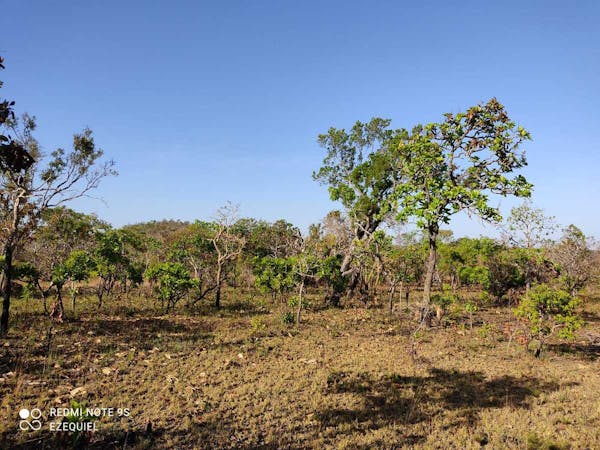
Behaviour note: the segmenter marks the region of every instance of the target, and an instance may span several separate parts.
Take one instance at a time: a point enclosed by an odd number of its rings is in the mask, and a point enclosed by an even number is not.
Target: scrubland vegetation
[[[115,228],[98,217],[70,210],[67,202],[87,194],[115,172],[113,161],[103,162],[89,129],[74,136],[73,149],[43,156],[32,134],[36,124],[32,118],[15,119],[10,101],[0,104],[2,183],[2,306],[0,353],[0,447],[5,448],[507,448],[596,448],[600,446],[600,306],[598,284],[599,253],[594,240],[574,225],[560,226],[528,200],[504,218],[490,200],[496,196],[530,197],[533,187],[518,171],[527,165],[522,147],[530,137],[495,98],[460,113],[445,114],[441,122],[393,130],[386,118],[357,123],[349,130],[332,128],[318,138],[327,155],[313,177],[326,186],[339,207],[303,233],[291,223],[240,217],[236,205],[226,204],[211,217],[191,223],[165,220]],[[19,409],[75,406],[131,408],[130,417],[101,417],[96,432],[51,433],[45,428],[25,433],[17,427]],[[456,238],[447,225],[461,210],[498,225],[498,238]]]

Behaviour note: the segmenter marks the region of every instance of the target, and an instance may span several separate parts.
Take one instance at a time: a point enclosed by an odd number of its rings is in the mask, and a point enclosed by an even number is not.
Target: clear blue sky
[[[120,176],[105,180],[96,194],[107,203],[87,199],[73,205],[78,209],[96,213],[116,225],[161,218],[209,218],[227,199],[240,204],[242,215],[273,220],[282,217],[304,228],[334,208],[324,188],[311,180],[311,172],[319,167],[324,152],[316,143],[316,136],[331,126],[344,127],[373,116],[390,117],[397,128],[437,120],[447,111],[458,111],[495,95],[506,107],[510,115],[532,133],[534,141],[527,145],[529,165],[523,173],[535,184],[534,203],[564,224],[575,223],[588,234],[600,236],[600,90],[600,1],[405,2],[393,1],[104,1],[0,1],[3,30],[0,51],[6,60],[2,97],[17,100],[17,110],[37,115],[39,125],[37,136],[46,151],[70,144],[72,134],[86,126],[93,128],[97,142],[116,163]],[[457,236],[493,232],[462,216],[451,224]],[[515,203],[502,201],[504,213]]]

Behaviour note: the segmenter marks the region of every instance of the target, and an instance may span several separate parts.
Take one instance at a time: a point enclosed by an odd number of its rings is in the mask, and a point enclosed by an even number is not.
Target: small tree
[[[544,343],[547,338],[555,334],[562,338],[569,339],[574,338],[574,332],[582,326],[583,321],[576,313],[576,308],[580,305],[580,300],[563,290],[553,288],[547,284],[535,285],[529,290],[521,301],[518,307],[514,309],[515,316],[525,320],[528,324],[529,341],[533,337],[537,338],[538,346],[534,355],[539,356],[543,348]]]
[[[25,244],[21,256],[25,261],[35,261],[35,265],[38,275],[34,282],[42,297],[44,304],[44,310],[47,311],[46,304],[46,298],[54,288],[53,279],[57,268],[65,263],[74,252],[81,252],[87,255],[93,248],[97,234],[110,226],[93,215],[82,214],[64,207],[48,209],[42,214],[39,226],[35,231],[33,239]],[[84,279],[78,281],[70,280],[72,295],[78,282]]]
[[[145,273],[147,279],[156,284],[155,289],[161,301],[161,307],[164,307],[167,313],[174,308],[178,301],[186,295],[197,283],[192,278],[188,270],[180,263],[165,262],[152,265]]]
[[[332,255],[320,259],[319,270],[317,280],[327,289],[326,302],[331,305],[339,305],[339,300],[343,293],[347,290],[349,281],[347,277],[344,277],[341,267],[343,260],[341,255]]]
[[[546,270],[546,252],[553,234],[557,230],[554,217],[545,215],[543,210],[534,207],[529,200],[521,205],[511,209],[510,215],[505,222],[503,235],[506,241],[513,246],[519,249],[524,263],[524,273],[527,291],[533,283],[544,283],[544,274]]]
[[[64,263],[64,268],[70,284],[70,289],[72,310],[75,311],[76,298],[79,293],[79,283],[81,283],[88,280],[94,269],[95,265],[92,257],[87,251],[78,250],[71,253],[71,254]]]
[[[228,264],[236,259],[242,253],[245,243],[245,238],[235,233],[234,226],[238,218],[238,206],[228,203],[217,211],[214,234],[211,240],[216,252],[215,301],[215,307],[220,309],[221,303],[221,291],[226,269]]]
[[[485,288],[488,293],[492,295],[498,303],[508,294],[520,290],[526,286],[526,266],[529,262],[521,253],[514,250],[504,250],[490,257],[487,262],[487,269],[488,279]]]
[[[195,304],[200,301],[217,288],[216,277],[216,261],[217,255],[212,240],[214,233],[214,224],[200,221],[197,221],[175,234],[174,239],[169,248],[169,252],[167,256],[172,262],[180,262],[190,269],[197,288],[193,294],[193,299],[189,304]]]
[[[105,296],[110,295],[117,284],[129,279],[140,282],[140,268],[135,264],[128,252],[128,246],[133,242],[129,239],[133,236],[127,231],[110,229],[102,233],[99,233],[96,238],[96,245],[93,250],[94,270],[94,275],[99,278],[99,282],[97,286],[96,293],[98,300],[98,307],[101,307]]]
[[[317,258],[313,255],[309,253],[309,250],[303,240],[297,256],[291,258],[292,262],[292,270],[294,282],[298,290],[298,302],[295,317],[296,325],[300,324],[302,307],[303,307],[305,287],[308,281],[318,277],[320,270],[322,261]]]
[[[273,299],[285,292],[291,290],[294,286],[293,272],[294,264],[292,258],[263,257],[255,259],[253,264],[254,268],[255,284],[263,293],[271,293]]]
[[[390,288],[389,295],[389,311],[393,313],[393,306],[394,298],[397,289],[400,300],[405,299],[407,307],[409,299],[409,284],[418,281],[421,274],[424,261],[418,245],[413,245],[408,244],[401,246],[398,245],[390,247],[383,255],[383,260],[384,274],[388,282]]]
[[[78,291],[78,287],[77,283],[87,280],[92,272],[94,265],[92,257],[86,251],[74,251],[65,261],[55,266],[52,271],[51,285],[56,289],[57,295],[57,302],[54,308],[53,314],[58,317],[64,318],[64,308],[62,292],[65,285],[70,282],[70,289],[72,305],[72,310],[75,311],[75,302]]]
[[[561,280],[566,290],[575,296],[580,289],[589,281],[595,268],[593,257],[593,253],[588,244],[589,240],[580,229],[573,225],[570,225],[563,230],[563,235],[558,244],[554,245],[550,252],[550,259],[557,264]]]

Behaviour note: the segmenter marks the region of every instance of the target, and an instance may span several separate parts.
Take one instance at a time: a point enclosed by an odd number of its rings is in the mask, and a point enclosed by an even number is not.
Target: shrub
[[[525,271],[523,267],[525,263],[520,256],[511,252],[503,252],[489,259],[488,264],[488,281],[486,287],[486,291],[498,301],[502,300],[504,296],[511,291],[525,287],[526,283]]]
[[[479,266],[465,266],[460,269],[458,274],[461,284],[466,285],[479,285],[487,288],[489,281],[489,272],[487,267]]]
[[[575,313],[580,301],[577,297],[573,297],[566,291],[554,288],[546,284],[540,284],[530,289],[521,301],[518,307],[514,309],[515,316],[525,320],[528,324],[529,338],[536,337],[539,341],[539,346],[536,352],[536,357],[540,353],[545,339],[555,334],[562,338],[569,339],[574,338],[574,332],[582,326],[583,320]]]
[[[156,283],[155,290],[164,306],[165,302],[167,312],[175,306],[177,302],[187,294],[197,283],[192,278],[186,267],[179,263],[165,262],[152,265],[145,273],[147,279]]]
[[[470,328],[471,330],[473,327],[473,315],[478,309],[477,305],[473,303],[469,302],[467,302],[464,306],[465,311],[469,314],[469,318]]]
[[[271,293],[274,299],[277,295],[290,290],[294,287],[293,272],[293,260],[290,258],[282,258],[265,257],[261,258],[255,258],[253,262],[253,269],[255,277],[255,285],[264,293]]]
[[[454,303],[458,301],[458,297],[456,295],[449,293],[443,293],[441,294],[435,294],[431,296],[431,302],[445,311],[447,307]]]
[[[282,315],[282,322],[287,325],[290,325],[294,323],[295,321],[295,317],[293,313],[289,311]]]
[[[260,317],[255,317],[251,319],[250,323],[252,334],[255,335],[261,334],[266,331],[267,327],[267,326]]]
[[[298,305],[299,296],[294,296],[289,298],[288,302],[288,306],[292,308],[296,308]],[[305,308],[310,307],[310,303],[306,298],[302,298],[302,308]]]

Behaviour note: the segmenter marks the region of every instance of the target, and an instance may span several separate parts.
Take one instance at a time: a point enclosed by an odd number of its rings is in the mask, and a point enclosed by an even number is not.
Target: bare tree
[[[529,199],[521,205],[513,208],[502,229],[503,239],[510,244],[528,249],[536,248],[544,245],[551,237],[557,229],[554,216],[545,216],[543,209],[534,207]]]
[[[525,257],[526,263],[524,268],[526,281],[526,289],[528,292],[533,282],[538,281],[545,277],[543,275],[547,269],[546,264],[546,249],[551,245],[551,239],[557,228],[554,216],[545,216],[543,209],[535,208],[530,201],[525,201],[522,205],[512,208],[510,214],[502,228],[503,239],[510,245],[520,248]]]
[[[245,242],[245,238],[233,232],[233,227],[238,219],[239,206],[228,202],[226,205],[218,209],[215,218],[215,231],[211,240],[217,255],[216,261],[215,294],[215,307],[220,309],[221,303],[221,290],[227,264],[239,256],[244,248]]]
[[[551,260],[558,265],[561,280],[564,284],[565,288],[574,296],[589,281],[593,274],[595,268],[593,251],[590,247],[590,238],[586,237],[580,229],[573,225],[570,225],[563,230],[563,235],[560,241],[551,248],[550,255]]]

